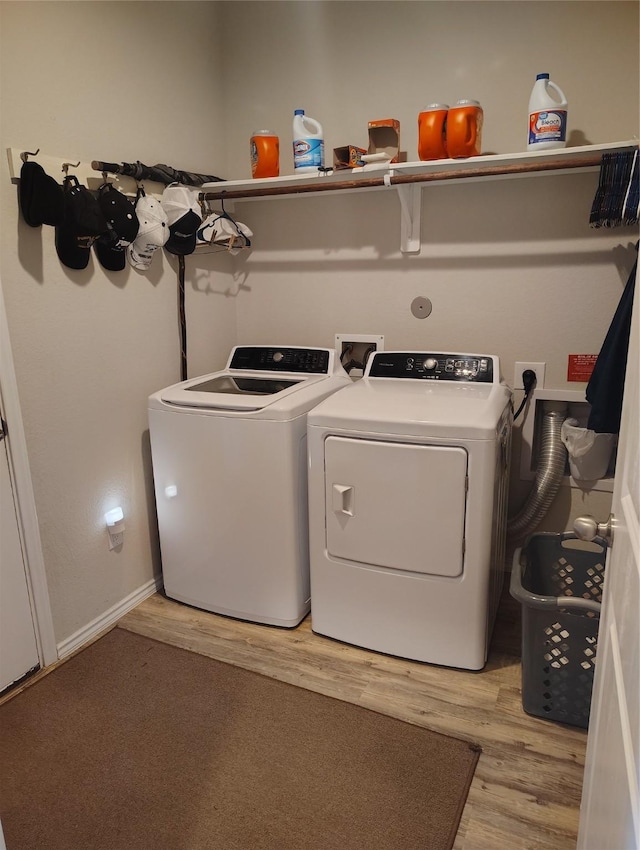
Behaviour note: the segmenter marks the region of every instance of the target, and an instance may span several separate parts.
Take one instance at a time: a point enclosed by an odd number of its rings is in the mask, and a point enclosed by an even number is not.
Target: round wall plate
[[[428,317],[432,311],[432,303],[428,298],[419,296],[414,299],[411,304],[411,312],[416,318],[423,319]]]

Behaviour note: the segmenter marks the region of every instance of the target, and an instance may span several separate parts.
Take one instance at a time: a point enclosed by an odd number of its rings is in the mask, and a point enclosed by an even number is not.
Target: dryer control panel
[[[266,346],[238,346],[232,352],[228,366],[231,369],[242,369],[258,371],[301,373],[328,374],[330,366],[330,353],[328,349]]]
[[[476,355],[456,353],[410,352],[393,352],[385,351],[375,353],[368,362],[365,377],[380,378],[404,378],[459,382],[493,383],[499,381],[499,371],[498,358],[491,355]]]

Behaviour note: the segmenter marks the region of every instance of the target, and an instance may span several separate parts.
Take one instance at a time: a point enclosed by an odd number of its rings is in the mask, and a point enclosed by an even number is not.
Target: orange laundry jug
[[[250,144],[250,151],[252,174],[252,178],[262,178],[275,177],[279,176],[279,138],[272,130],[255,130],[251,137]]]
[[[481,142],[483,119],[483,111],[478,101],[467,99],[457,101],[449,110],[447,118],[446,135],[446,141],[449,157],[454,158],[462,158],[481,155]]]
[[[418,116],[418,156],[421,161],[441,159],[448,157],[445,132],[446,128],[447,115],[449,107],[445,104],[434,103],[426,106],[424,111],[420,112]]]

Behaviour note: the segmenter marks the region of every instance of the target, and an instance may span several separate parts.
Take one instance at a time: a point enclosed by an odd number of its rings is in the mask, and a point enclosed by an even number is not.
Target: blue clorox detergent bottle
[[[549,79],[549,73],[542,73],[537,75],[531,94],[529,106],[528,150],[542,150],[556,148],[562,148],[566,146],[567,123],[567,100],[561,89]]]
[[[295,109],[293,123],[293,150],[294,174],[307,173],[317,173],[318,169],[324,167],[324,143],[322,126],[318,121],[306,115],[302,109]]]

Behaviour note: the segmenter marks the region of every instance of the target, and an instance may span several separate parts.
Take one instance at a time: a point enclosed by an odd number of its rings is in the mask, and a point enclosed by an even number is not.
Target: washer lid
[[[214,411],[238,411],[257,412],[268,409],[270,419],[284,419],[304,413],[312,406],[338,387],[348,384],[350,380],[331,349],[314,348],[295,346],[236,346],[232,350],[224,370],[181,382],[152,395],[149,403],[155,407],[167,405]]]
[[[363,379],[327,398],[308,414],[308,425],[352,431],[423,438],[431,436],[443,438],[494,439],[497,426],[511,397],[510,391],[505,384],[455,383],[419,380]]]
[[[261,372],[253,372],[226,370],[186,381],[163,390],[160,395],[163,402],[184,407],[235,410],[260,410],[281,401],[300,389],[326,379],[322,376],[312,375],[272,374]]]

